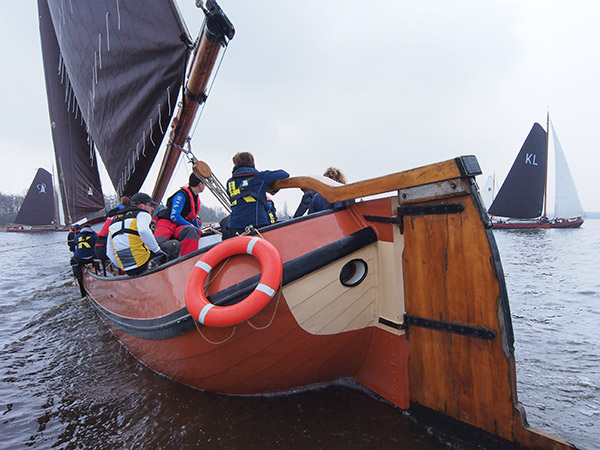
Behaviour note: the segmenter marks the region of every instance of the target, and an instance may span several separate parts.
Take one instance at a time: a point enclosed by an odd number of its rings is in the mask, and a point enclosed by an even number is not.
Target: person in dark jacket
[[[67,241],[69,249],[73,254],[75,250],[75,237],[77,233],[77,232],[81,230],[81,225],[77,224],[74,224],[70,226],[70,230],[67,236]]]
[[[107,212],[107,217],[100,232],[98,233],[98,237],[95,244],[94,253],[95,258],[102,261],[103,266],[108,259],[106,250],[106,246],[109,227],[112,220],[116,214],[117,214],[130,204],[130,198],[127,196],[122,196],[119,203],[116,207],[112,209]]]
[[[230,237],[243,232],[247,226],[251,225],[257,228],[270,224],[271,220],[268,213],[270,209],[267,201],[266,194],[270,185],[277,180],[288,178],[289,174],[283,170],[268,171],[270,170],[260,171],[256,170],[253,155],[249,152],[239,152],[233,158],[234,166],[232,176],[227,182],[227,191],[229,195],[232,210],[229,220],[228,228],[223,231],[223,239]]]
[[[354,199],[338,202],[330,203],[323,197],[316,192],[308,209],[308,214],[310,214],[328,209],[333,209],[342,207],[354,203]],[[342,184],[346,184],[346,177],[340,170],[334,167],[329,167],[322,176],[324,176]]]
[[[158,220],[154,234],[159,245],[165,244],[168,240],[175,239],[181,242],[181,257],[198,249],[201,225],[198,219],[201,203],[198,195],[204,190],[205,186],[201,179],[193,173],[189,176],[188,185],[182,187],[167,200],[165,209],[160,211],[157,215]]]
[[[309,189],[302,188],[303,194],[301,201],[293,216],[294,218],[303,216],[308,210],[316,191]]]
[[[82,275],[82,267],[86,264],[92,263],[94,256],[94,249],[97,238],[96,232],[88,225],[84,226],[76,233],[74,241],[75,243],[74,254],[71,260],[71,264],[74,276],[78,281],[82,295],[85,294],[81,283]]]

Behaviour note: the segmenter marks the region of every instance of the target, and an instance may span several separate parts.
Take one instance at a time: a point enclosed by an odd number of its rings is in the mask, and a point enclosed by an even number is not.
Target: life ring
[[[194,319],[200,323],[210,327],[226,327],[238,324],[250,318],[264,308],[279,289],[282,278],[283,268],[281,256],[275,247],[265,239],[247,236],[239,236],[222,242],[206,252],[194,266],[187,281],[185,291],[185,300],[187,309]],[[236,254],[247,254],[255,256],[259,261],[261,268],[261,275],[258,285],[250,295],[238,303],[228,306],[218,306],[211,303],[207,300],[204,290],[206,279],[212,268],[225,259]]]

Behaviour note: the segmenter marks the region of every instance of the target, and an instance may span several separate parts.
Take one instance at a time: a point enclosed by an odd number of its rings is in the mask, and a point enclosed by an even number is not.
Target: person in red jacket
[[[201,226],[197,216],[198,216],[201,204],[199,194],[204,191],[205,185],[199,177],[192,173],[189,178],[189,182],[187,186],[182,187],[166,201],[166,207],[157,214],[157,219],[156,228],[154,234],[159,245],[163,244],[167,241],[174,238],[181,242],[181,257],[198,249],[198,242],[201,232],[200,230]]]

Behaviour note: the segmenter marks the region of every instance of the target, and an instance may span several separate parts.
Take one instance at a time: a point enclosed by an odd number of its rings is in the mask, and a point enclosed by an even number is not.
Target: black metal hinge
[[[423,318],[406,314],[404,316],[403,328],[409,331],[411,326],[415,326],[437,330],[486,340],[495,340],[497,333],[493,330],[491,330],[482,326],[477,327],[469,325],[446,322]]]
[[[374,222],[385,223],[395,223],[399,225],[401,234],[403,234],[403,223],[404,216],[422,216],[427,215],[450,214],[461,213],[465,208],[462,203],[453,203],[449,204],[426,205],[418,206],[399,206],[397,209],[397,216],[387,217],[389,216],[376,216],[366,215],[364,216],[365,220]]]

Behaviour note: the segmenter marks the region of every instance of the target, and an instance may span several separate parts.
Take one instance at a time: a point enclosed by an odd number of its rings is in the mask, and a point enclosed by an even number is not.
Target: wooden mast
[[[60,219],[58,199],[57,190],[58,186],[57,185],[58,181],[56,180],[55,182],[54,170],[54,166],[52,166],[52,174],[51,174],[54,207],[55,213],[54,212],[55,224],[54,222],[55,227],[59,228],[61,226]]]
[[[547,219],[547,197],[548,181],[549,149],[549,135],[550,131],[549,126],[549,109],[547,112],[547,117],[546,140],[546,164],[545,175],[544,194],[543,219]]]
[[[206,15],[206,20],[199,39],[184,94],[183,101],[172,124],[172,130],[158,176],[153,190],[152,197],[155,201],[160,201],[164,195],[169,181],[172,175],[183,147],[189,135],[194,119],[199,108],[206,100],[206,89],[221,48],[227,46],[228,40],[232,39],[235,31],[233,26],[221,9],[213,0],[208,0],[203,8]]]

